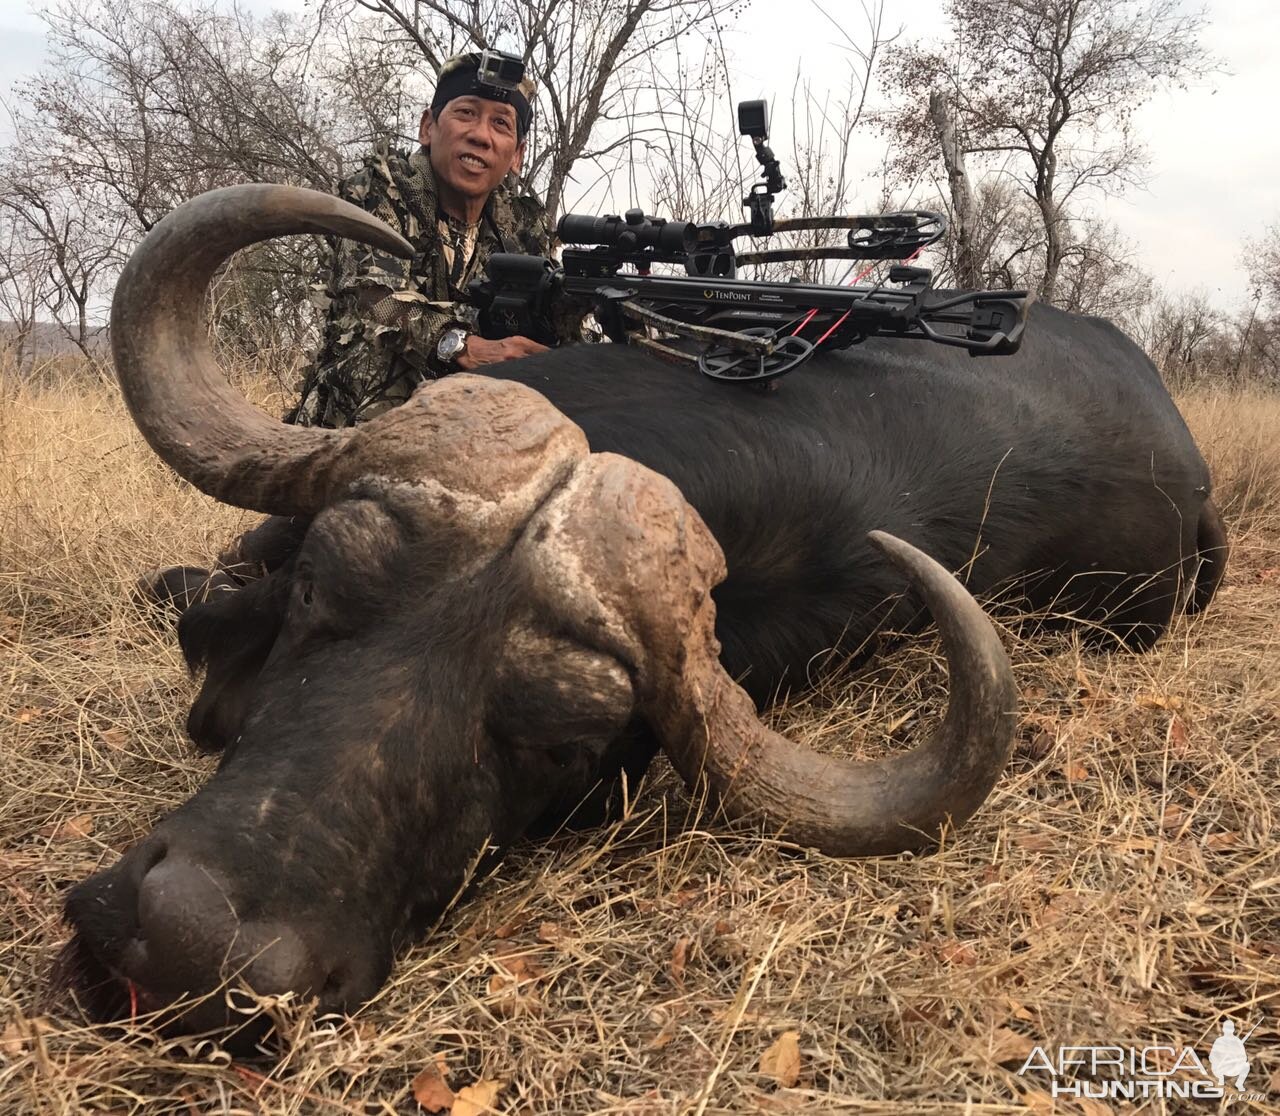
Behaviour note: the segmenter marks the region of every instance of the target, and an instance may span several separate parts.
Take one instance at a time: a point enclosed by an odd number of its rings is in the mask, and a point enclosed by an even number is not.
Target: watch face
[[[437,355],[443,362],[451,362],[457,358],[466,347],[466,333],[460,329],[451,329],[443,334],[437,346]]]

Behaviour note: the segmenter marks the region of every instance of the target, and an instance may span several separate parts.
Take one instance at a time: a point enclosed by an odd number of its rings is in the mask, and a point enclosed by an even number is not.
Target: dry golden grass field
[[[633,797],[630,815],[613,827],[518,850],[426,940],[400,958],[391,985],[353,1020],[312,1022],[303,1007],[276,1007],[288,1044],[279,1060],[233,1061],[212,1041],[160,1041],[140,1022],[110,1031],[89,1025],[67,998],[48,995],[47,976],[66,934],[59,912],[65,888],[108,863],[197,787],[212,767],[189,748],[181,728],[194,691],[171,634],[152,629],[128,601],[127,587],[140,568],[171,561],[204,561],[254,517],[218,506],[173,478],[138,437],[113,391],[82,376],[77,386],[0,390],[0,1115],[23,1113],[825,1113],[1280,1112],[1280,398],[1257,395],[1190,397],[1181,402],[1211,464],[1235,548],[1226,584],[1206,616],[1180,621],[1152,653],[1137,657],[1086,652],[1072,637],[1007,637],[1023,697],[1017,755],[987,804],[941,853],[841,863],[762,834],[730,831],[691,800],[663,762]],[[1018,1073],[1036,1046],[1172,1046],[1151,1056],[1160,1073],[1188,1046],[1203,1060],[1227,1017],[1246,1033],[1252,1064],[1244,1097],[1120,1102],[1053,1097],[1043,1068]],[[846,685],[834,683],[778,715],[793,733],[861,753],[905,742],[938,711],[946,686],[935,644],[919,638]]]

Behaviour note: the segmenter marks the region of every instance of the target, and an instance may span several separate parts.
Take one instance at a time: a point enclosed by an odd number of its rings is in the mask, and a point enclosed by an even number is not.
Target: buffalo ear
[[[178,625],[179,642],[190,671],[205,670],[205,678],[187,719],[187,731],[199,750],[206,753],[220,752],[239,735],[259,674],[279,634],[288,601],[290,578],[281,570],[233,592],[225,592],[185,611]]]

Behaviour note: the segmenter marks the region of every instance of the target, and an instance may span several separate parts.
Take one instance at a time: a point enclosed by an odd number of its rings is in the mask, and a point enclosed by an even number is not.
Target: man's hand
[[[465,349],[457,357],[456,362],[459,368],[469,371],[479,366],[498,363],[505,361],[548,351],[547,347],[523,336],[515,336],[499,340],[489,340],[473,335],[469,335]]]

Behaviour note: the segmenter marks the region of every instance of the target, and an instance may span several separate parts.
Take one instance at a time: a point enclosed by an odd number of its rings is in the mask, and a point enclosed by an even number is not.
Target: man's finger
[[[520,355],[531,355],[549,351],[547,346],[541,344],[525,336],[516,336],[509,339],[509,341],[517,350]]]

